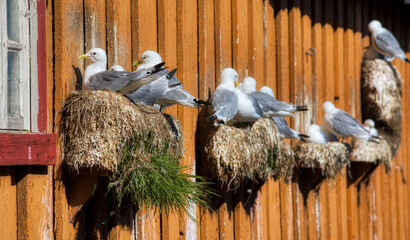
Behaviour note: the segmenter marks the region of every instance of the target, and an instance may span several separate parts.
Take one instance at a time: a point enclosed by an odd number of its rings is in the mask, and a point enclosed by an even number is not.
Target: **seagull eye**
[[[96,52],[91,53],[94,55],[96,55]]]

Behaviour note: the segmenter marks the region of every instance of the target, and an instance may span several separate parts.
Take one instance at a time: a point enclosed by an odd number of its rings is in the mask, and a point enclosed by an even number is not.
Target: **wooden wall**
[[[360,83],[361,58],[370,41],[366,24],[376,18],[396,35],[410,58],[410,5],[404,5],[402,0],[355,1],[319,0],[308,1],[264,0],[117,0],[46,0],[47,59],[49,132],[55,132],[56,113],[69,93],[75,89],[75,77],[72,64],[84,69],[87,63],[77,57],[95,46],[105,49],[108,55],[108,65],[119,64],[130,70],[132,61],[137,60],[144,50],[157,50],[169,66],[178,68],[177,75],[187,90],[203,99],[208,99],[208,89],[214,90],[220,81],[219,74],[224,67],[232,67],[237,70],[241,79],[247,76],[255,77],[258,88],[264,85],[272,87],[278,99],[310,106],[310,111],[290,120],[290,125],[303,132],[312,123],[322,123],[322,103],[327,100],[334,101],[336,105],[361,120]],[[298,169],[291,184],[271,179],[263,184],[250,184],[243,190],[225,193],[215,204],[215,212],[196,209],[198,219],[202,225],[198,227],[184,216],[173,214],[161,216],[149,209],[123,208],[119,217],[109,217],[103,190],[105,179],[100,177],[69,177],[61,163],[61,152],[58,152],[58,164],[53,167],[0,167],[0,209],[1,221],[0,239],[212,239],[406,239],[410,234],[410,189],[407,182],[410,178],[409,150],[410,118],[410,64],[395,59],[392,64],[397,66],[403,78],[403,122],[402,143],[389,174],[380,166],[363,178],[370,171],[371,165],[353,163],[350,175],[347,169],[334,180],[315,184],[317,173]],[[198,110],[179,106],[166,110],[181,120],[185,136],[186,153],[182,164],[189,164],[195,169],[195,139],[198,122],[203,121],[205,115]],[[316,55],[311,56],[305,52],[314,47]]]

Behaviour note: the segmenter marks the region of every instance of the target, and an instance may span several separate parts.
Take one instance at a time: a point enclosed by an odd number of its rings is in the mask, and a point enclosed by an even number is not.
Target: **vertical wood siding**
[[[46,2],[47,90],[48,132],[55,131],[55,114],[71,91],[75,90],[75,76],[72,65],[83,70],[88,63],[78,60],[78,56],[96,46],[107,50],[108,65],[120,64],[130,71],[132,63],[146,50],[157,50],[170,68],[178,68],[177,76],[188,91],[205,100],[220,82],[220,71],[226,67],[233,67],[238,71],[240,79],[250,75],[256,78],[258,87],[270,85],[278,99],[308,106],[310,110],[288,120],[292,127],[303,132],[313,123],[323,123],[322,103],[329,100],[361,120],[360,82],[361,59],[370,41],[367,25],[371,19],[379,19],[383,25],[392,31],[410,58],[410,5],[404,5],[402,0],[387,1],[287,0],[119,0],[58,0]],[[272,179],[264,183],[246,185],[244,190],[224,193],[212,211],[193,209],[202,225],[198,227],[185,216],[177,214],[160,215],[152,209],[136,209],[132,207],[122,210],[118,218],[109,216],[104,198],[104,179],[96,177],[69,177],[61,164],[61,152],[57,153],[58,164],[53,167],[0,167],[0,207],[1,221],[0,239],[234,239],[406,239],[410,234],[410,186],[409,142],[410,126],[410,64],[394,59],[393,64],[398,68],[403,79],[403,99],[402,142],[389,174],[379,165],[367,178],[351,177],[348,167],[334,180],[317,182],[318,174],[310,170],[296,169],[294,179],[289,183]],[[175,106],[165,111],[179,118],[184,131],[186,152],[182,163],[190,166],[193,172],[196,168],[196,139],[199,134],[197,125],[204,121],[207,111]],[[352,175],[363,176],[373,166],[366,164],[352,163]],[[311,47],[316,51],[314,57],[306,53]]]

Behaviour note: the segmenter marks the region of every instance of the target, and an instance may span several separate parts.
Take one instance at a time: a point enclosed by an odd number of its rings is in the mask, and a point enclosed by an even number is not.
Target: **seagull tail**
[[[296,106],[296,111],[308,111],[308,107],[306,106]]]
[[[207,121],[209,122],[213,121],[217,119],[217,116],[216,115],[212,115],[212,116],[206,118]]]
[[[203,107],[205,105],[212,105],[208,102],[200,99],[194,98],[194,100],[193,100],[196,104],[198,107]]]
[[[410,60],[407,58],[405,58],[404,61],[410,63]]]
[[[165,64],[165,62],[162,62],[154,66],[155,72],[159,72],[157,71],[164,69],[163,67]]]
[[[304,142],[306,142],[306,139],[310,138],[310,136],[304,134],[300,134],[299,132],[298,136],[300,139],[301,140]]]
[[[376,136],[372,136],[369,141],[371,142],[380,143],[381,139],[381,137]]]
[[[174,69],[168,73],[166,77],[167,77],[168,80],[172,78],[176,72],[178,70],[176,68]]]

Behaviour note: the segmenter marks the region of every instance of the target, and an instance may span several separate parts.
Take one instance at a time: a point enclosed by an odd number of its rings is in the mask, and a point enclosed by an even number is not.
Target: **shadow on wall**
[[[318,23],[322,25],[329,24],[335,29],[342,28],[346,30],[351,29],[355,32],[360,32],[364,36],[369,35],[368,24],[370,21],[376,19],[380,21],[384,27],[391,31],[397,38],[401,46],[405,52],[410,52],[410,31],[408,27],[410,20],[410,4],[405,4],[403,0],[381,1],[370,1],[358,0],[336,1],[332,0],[326,1],[322,0],[302,1],[269,0],[270,5],[272,6],[275,12],[275,19],[281,11],[286,11],[291,12],[293,8],[300,9],[302,16],[308,16],[311,20],[312,26]],[[403,24],[393,24],[393,22],[399,22]]]

